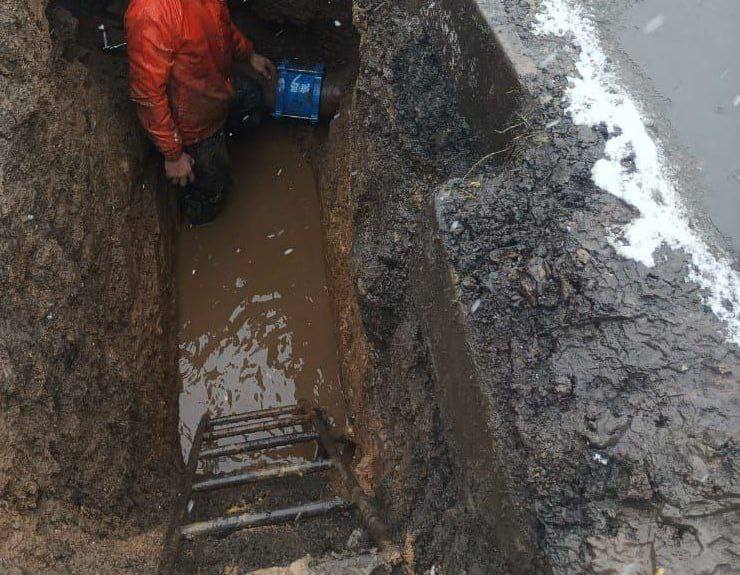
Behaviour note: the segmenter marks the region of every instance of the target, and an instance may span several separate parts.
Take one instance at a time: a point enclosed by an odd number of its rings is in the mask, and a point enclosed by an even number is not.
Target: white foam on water
[[[594,126],[604,123],[612,135],[607,141],[603,158],[597,161],[592,170],[593,181],[602,189],[621,199],[638,210],[641,214],[609,239],[621,256],[636,260],[649,267],[655,266],[654,252],[663,245],[684,251],[692,258],[688,277],[703,289],[705,303],[726,325],[729,340],[740,346],[740,274],[734,271],[729,257],[722,253],[716,254],[690,225],[688,215],[681,199],[669,177],[660,145],[649,133],[637,104],[620,83],[602,48],[596,28],[581,7],[568,0],[543,0],[534,28],[536,34],[566,37],[581,50],[576,62],[577,76],[571,77],[566,93],[567,109],[576,124]],[[632,159],[627,167],[621,163],[626,157]]]

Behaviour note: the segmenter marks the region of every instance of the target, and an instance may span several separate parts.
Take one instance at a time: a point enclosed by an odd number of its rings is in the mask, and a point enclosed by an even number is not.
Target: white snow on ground
[[[640,215],[610,239],[619,253],[651,267],[655,265],[654,253],[663,244],[675,249],[683,249],[692,259],[689,278],[703,287],[705,302],[726,325],[730,340],[740,346],[740,275],[733,270],[730,259],[725,254],[715,255],[689,223],[687,213],[675,187],[668,178],[660,146],[650,135],[642,119],[642,115],[635,101],[621,85],[601,46],[596,28],[580,6],[569,0],[544,0],[535,25],[535,34],[566,37],[581,50],[576,65],[579,77],[572,77],[566,93],[567,109],[576,124],[593,126],[604,122],[613,136],[607,141],[604,157],[593,166],[592,177],[598,186],[639,210]],[[621,160],[633,157],[634,167],[624,167]]]

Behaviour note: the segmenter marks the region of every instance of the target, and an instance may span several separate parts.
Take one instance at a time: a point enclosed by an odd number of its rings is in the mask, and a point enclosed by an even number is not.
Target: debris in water
[[[454,232],[455,231],[459,229],[461,225],[459,221],[455,220],[457,221],[453,221],[451,225],[450,230]]]
[[[642,31],[646,34],[651,34],[653,33],[663,26],[666,20],[665,16],[662,13],[657,15],[647,22]]]
[[[194,268],[192,271],[192,275],[195,275],[196,274],[196,270]]]
[[[283,173],[283,168],[280,168],[277,173],[278,178],[280,175],[281,177],[282,171]]]
[[[593,456],[593,460],[598,463],[603,465],[607,465],[608,463],[608,459],[599,453],[595,453]]]
[[[473,314],[477,312],[476,311],[480,308],[481,304],[481,300],[479,299],[477,299],[472,305],[470,310],[472,315]]]
[[[194,506],[194,501],[191,499],[190,499],[187,506],[187,512],[188,514],[192,513]]]
[[[243,302],[237,306],[232,312],[229,318],[229,323],[233,323],[240,314],[245,311],[246,307],[246,304],[247,303]]]
[[[281,299],[281,296],[279,292],[273,292],[272,294],[254,295],[251,300],[252,303],[263,303],[275,300],[276,299]]]
[[[338,20],[334,20],[333,22],[334,26],[338,28],[342,26],[342,23]]]
[[[284,255],[286,256],[291,255],[294,251],[294,249],[293,248],[289,248],[284,251]]]

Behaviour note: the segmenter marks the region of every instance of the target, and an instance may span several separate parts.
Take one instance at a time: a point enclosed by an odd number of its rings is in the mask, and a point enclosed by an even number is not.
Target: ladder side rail
[[[209,414],[205,413],[201,419],[195,433],[183,479],[182,485],[175,502],[171,519],[164,540],[164,545],[157,571],[157,575],[171,575],[179,552],[181,539],[180,526],[185,518],[199,461],[200,452],[203,441],[203,435],[209,424]]]
[[[350,494],[350,500],[357,510],[360,520],[364,523],[370,534],[381,550],[391,547],[391,543],[388,534],[388,530],[384,522],[380,517],[371,501],[362,489],[354,474],[344,463],[329,433],[321,410],[315,409],[313,413],[314,426],[319,436],[319,440],[333,463]]]

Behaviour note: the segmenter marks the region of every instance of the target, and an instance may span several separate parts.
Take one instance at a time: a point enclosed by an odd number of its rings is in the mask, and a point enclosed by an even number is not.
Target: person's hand
[[[249,63],[253,70],[270,82],[276,75],[276,69],[272,62],[267,58],[255,52],[252,52],[249,58]]]
[[[165,160],[165,174],[168,179],[177,185],[184,187],[195,180],[195,175],[193,170],[194,160],[189,154],[183,152],[179,159],[173,161]]]

